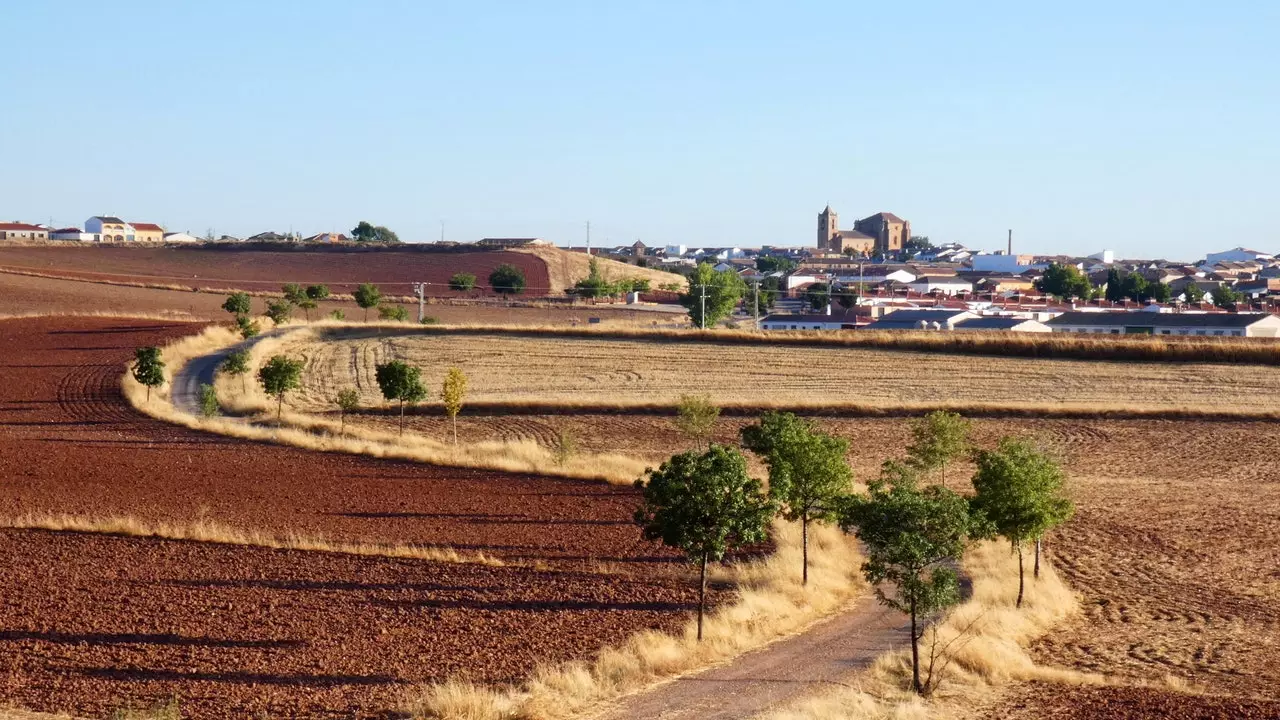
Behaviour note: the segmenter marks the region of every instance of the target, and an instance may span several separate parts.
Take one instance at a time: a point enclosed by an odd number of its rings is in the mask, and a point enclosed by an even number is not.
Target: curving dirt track
[[[390,707],[406,683],[440,679],[462,670],[481,681],[511,682],[539,663],[579,657],[644,627],[673,628],[684,624],[696,595],[681,565],[639,538],[629,521],[633,491],[602,484],[430,467],[253,444],[177,428],[143,417],[124,405],[115,379],[134,348],[194,331],[192,325],[116,319],[55,318],[1,321],[0,388],[0,516],[48,511],[183,521],[202,515],[240,528],[317,533],[344,539],[421,542],[481,550],[523,564],[500,568],[69,533],[9,530],[0,534],[0,704],[92,714],[178,695],[186,718],[245,717],[264,711],[276,717],[373,716]]]

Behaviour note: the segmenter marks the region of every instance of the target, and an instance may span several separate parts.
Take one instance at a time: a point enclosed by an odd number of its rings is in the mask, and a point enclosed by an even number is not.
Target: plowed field
[[[241,248],[63,247],[0,247],[0,267],[85,279],[255,290],[278,290],[283,283],[325,283],[335,292],[350,293],[359,283],[370,282],[380,285],[386,294],[411,295],[413,282],[427,282],[432,296],[457,295],[447,287],[450,278],[454,273],[465,272],[477,276],[477,289],[467,294],[492,293],[486,278],[500,264],[511,264],[523,270],[530,296],[546,295],[549,279],[545,261],[526,253],[507,252],[337,251],[274,251]]]
[[[0,704],[92,713],[179,696],[185,718],[247,717],[264,710],[277,717],[370,715],[387,707],[405,683],[442,678],[463,669],[475,679],[499,682],[517,679],[539,662],[582,656],[643,627],[673,628],[683,623],[696,596],[682,565],[642,540],[628,520],[635,501],[631,490],[593,483],[430,467],[242,442],[170,426],[139,415],[123,403],[116,380],[133,348],[194,331],[191,325],[97,318],[0,320],[0,376],[0,516],[35,512],[121,514],[180,522],[202,516],[240,528],[323,534],[334,538],[438,544],[485,551],[513,563],[500,568],[109,536],[15,530],[0,531],[0,645]]]

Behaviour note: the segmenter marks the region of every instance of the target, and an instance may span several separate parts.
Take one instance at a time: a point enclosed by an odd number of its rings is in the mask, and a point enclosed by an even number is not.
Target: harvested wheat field
[[[191,333],[197,326],[161,321],[68,317],[0,320],[0,339],[13,351],[0,358],[0,370],[8,380],[0,396],[0,525],[5,557],[21,559],[0,571],[0,703],[98,716],[132,701],[135,706],[179,696],[185,717],[218,718],[267,712],[276,717],[371,716],[386,710],[409,683],[440,680],[460,670],[480,681],[507,682],[527,675],[538,662],[581,657],[644,628],[682,628],[696,594],[684,565],[641,538],[630,522],[634,491],[598,483],[432,467],[249,443],[173,427],[138,414],[124,402],[117,382],[124,362],[136,347]],[[360,544],[367,553],[305,551],[112,534],[40,530],[28,526],[58,526],[63,512],[88,519],[127,516],[142,522],[103,524],[102,529],[226,527],[267,538],[297,536]],[[408,543],[456,551],[459,563],[377,555],[377,547]]]
[[[306,358],[305,388],[294,401],[304,411],[327,411],[337,390],[354,386],[368,407],[383,404],[374,377],[375,365],[395,357],[422,367],[426,381],[435,386],[451,365],[461,367],[470,378],[468,400],[479,403],[556,404],[603,409],[672,404],[683,394],[707,393],[721,403],[757,406],[858,405],[887,408],[932,404],[1013,406],[1032,409],[1068,406],[1086,411],[1195,409],[1280,411],[1280,367],[1202,363],[1167,364],[970,356],[868,349],[758,344],[752,345],[508,334],[453,334],[445,330],[417,331],[330,329],[313,336],[300,335],[277,350]]]

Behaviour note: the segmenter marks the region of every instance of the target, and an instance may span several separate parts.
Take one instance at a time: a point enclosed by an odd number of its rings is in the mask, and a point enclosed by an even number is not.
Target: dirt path
[[[616,706],[596,716],[595,720],[739,720],[753,717],[769,709],[829,685],[847,682],[852,674],[867,667],[880,654],[908,642],[909,630],[904,616],[881,606],[869,595],[854,604],[847,612],[822,622],[804,633],[739,657],[728,664],[682,678],[627,698]]]

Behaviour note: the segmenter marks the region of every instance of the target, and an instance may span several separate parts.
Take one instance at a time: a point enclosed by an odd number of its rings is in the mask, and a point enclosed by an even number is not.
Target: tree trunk
[[[703,619],[705,603],[706,579],[707,556],[704,552],[701,559],[700,582],[700,587],[697,626],[697,640],[700,642],[703,638]]]
[[[345,410],[340,411],[340,434],[345,434]]]
[[[404,408],[405,404],[402,399],[400,402],[400,414],[399,431],[399,435],[402,436],[404,428]]]
[[[151,386],[150,385],[146,385],[146,402],[149,403],[150,399],[151,390]]]
[[[452,415],[453,442],[456,445],[458,441],[457,436],[457,414]]]
[[[807,531],[808,521],[807,512],[804,512],[801,519],[802,525],[802,557],[803,561],[802,580],[802,585],[807,585],[808,571],[807,542]]]
[[[282,415],[283,393],[279,393],[278,396],[277,428],[282,427]]]
[[[366,322],[367,324],[368,318],[368,312],[369,308],[364,308],[364,322]]]
[[[1041,548],[1042,539],[1038,536],[1035,543],[1035,548],[1034,569],[1033,576],[1038,580],[1040,576],[1040,570]]]
[[[919,660],[918,646],[919,634],[917,628],[916,600],[913,596],[910,605],[911,632],[912,650],[913,678],[913,689],[918,695],[923,695],[923,689],[920,681]]]
[[[1022,604],[1024,593],[1024,568],[1022,547],[1019,543],[1017,547],[1017,551],[1019,563],[1019,590],[1015,607],[1020,608]]]

